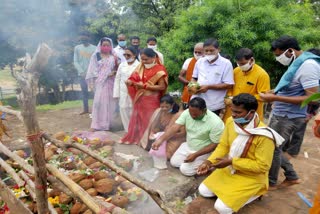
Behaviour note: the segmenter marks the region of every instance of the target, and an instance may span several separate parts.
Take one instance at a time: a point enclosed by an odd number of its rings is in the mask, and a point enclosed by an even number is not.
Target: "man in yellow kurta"
[[[256,113],[258,103],[255,97],[249,94],[242,93],[233,98],[231,107],[232,111],[232,117],[227,120],[225,129],[216,150],[212,153],[210,157],[199,166],[197,173],[201,175],[205,174],[210,171],[215,170],[204,181],[199,187],[200,194],[205,197],[212,197],[216,195],[218,198],[215,203],[215,207],[220,214],[231,214],[237,211],[246,204],[251,202],[268,191],[268,173],[272,163],[273,153],[275,147],[275,143],[280,146],[284,139],[276,132],[263,124]]]
[[[247,48],[240,48],[236,54],[235,58],[238,66],[234,70],[234,80],[235,84],[234,84],[233,88],[228,90],[227,96],[230,97],[225,99],[226,106],[225,113],[223,119],[224,123],[231,115],[231,108],[230,106],[231,102],[230,98],[235,96],[241,93],[248,93],[256,97],[258,101],[258,107],[256,111],[262,121],[263,119],[263,101],[260,99],[259,94],[260,93],[266,92],[270,90],[270,79],[268,73],[261,67],[255,63],[254,56],[252,50]]]

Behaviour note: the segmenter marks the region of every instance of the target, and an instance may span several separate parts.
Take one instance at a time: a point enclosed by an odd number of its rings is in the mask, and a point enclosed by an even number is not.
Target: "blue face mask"
[[[126,41],[118,41],[118,45],[121,47],[125,47],[126,45]]]
[[[240,124],[244,124],[249,123],[251,119],[246,119],[247,117],[250,113],[250,111],[249,111],[246,116],[238,118],[233,118],[234,122]]]

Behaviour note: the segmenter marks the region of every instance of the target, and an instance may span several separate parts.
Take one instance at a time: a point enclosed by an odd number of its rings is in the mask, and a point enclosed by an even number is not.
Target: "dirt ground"
[[[301,214],[308,213],[308,207],[299,197],[296,193],[301,192],[307,199],[312,200],[316,191],[316,187],[320,182],[320,140],[314,137],[311,131],[313,120],[308,125],[300,155],[296,158],[291,160],[297,172],[303,181],[301,184],[284,189],[269,192],[263,197],[261,201],[256,201],[245,207],[238,212],[241,214],[262,214],[266,213],[279,214]],[[68,133],[79,130],[87,130],[90,126],[90,119],[88,115],[79,116],[80,108],[76,108],[74,109],[69,109],[44,112],[38,112],[38,117],[41,129],[48,133],[54,133],[62,130]],[[27,146],[24,136],[26,135],[22,124],[13,116],[8,115],[6,124],[9,126],[12,139],[4,138],[2,141],[12,149],[18,149]],[[199,200],[199,202],[192,213],[215,213],[208,210],[212,210],[214,200]],[[282,181],[284,178],[281,171],[279,181]],[[304,156],[305,151],[308,155],[308,157]]]

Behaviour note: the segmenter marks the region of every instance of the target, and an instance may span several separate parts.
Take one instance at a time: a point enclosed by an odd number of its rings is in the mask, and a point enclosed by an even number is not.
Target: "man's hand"
[[[263,100],[265,102],[271,102],[275,101],[275,99],[276,95],[273,93],[265,92],[267,93],[259,93],[259,95],[262,101]]]
[[[219,161],[214,164],[211,164],[216,168],[224,168],[232,164],[232,159],[226,158],[217,158],[215,159]]]
[[[203,85],[199,87],[201,88],[199,89],[198,89],[196,93],[198,94],[199,93],[206,93],[208,91],[209,87],[207,85]]]
[[[212,163],[210,161],[206,160],[198,167],[197,172],[198,175],[202,175],[207,174],[212,165]]]
[[[154,150],[158,150],[162,143],[162,141],[158,139],[152,144],[152,149]]]
[[[194,160],[199,156],[195,154],[197,153],[193,153],[193,154],[188,155],[186,159],[184,161],[185,163],[189,163],[194,161]]]

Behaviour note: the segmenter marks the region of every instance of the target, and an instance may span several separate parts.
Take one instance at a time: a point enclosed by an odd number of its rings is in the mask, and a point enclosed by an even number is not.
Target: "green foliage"
[[[320,99],[320,93],[316,93],[312,95],[302,102],[301,107],[302,108],[309,104],[311,102],[315,101],[319,101]]]
[[[176,17],[175,28],[163,36],[161,47],[166,58],[166,66],[168,70],[171,83],[177,81],[178,74],[185,59],[192,56],[193,47],[195,43],[206,40],[208,38],[218,38],[221,49],[221,53],[228,54],[233,58],[235,52],[242,47],[247,47],[253,49],[256,61],[270,74],[273,85],[279,80],[285,68],[277,63],[269,50],[271,41],[284,34],[296,37],[304,49],[318,46],[320,44],[319,23],[315,18],[314,11],[309,3],[301,3],[299,4],[292,0],[285,0],[281,1],[273,0],[262,0],[258,1],[252,0],[215,0],[217,1],[204,0],[202,4],[193,6]]]

